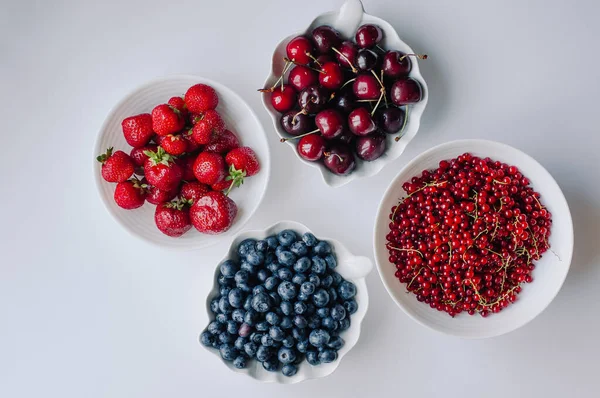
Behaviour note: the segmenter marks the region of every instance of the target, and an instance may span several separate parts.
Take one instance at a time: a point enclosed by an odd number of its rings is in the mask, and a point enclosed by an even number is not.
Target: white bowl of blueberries
[[[213,289],[207,299],[208,326],[200,335],[200,342],[233,371],[245,374],[259,381],[288,384],[329,375],[337,368],[342,358],[358,341],[362,321],[368,308],[368,296],[365,278],[372,268],[372,262],[366,257],[354,256],[338,241],[326,238],[317,238],[305,225],[290,221],[283,221],[262,230],[244,232],[235,237],[228,252],[216,269]]]

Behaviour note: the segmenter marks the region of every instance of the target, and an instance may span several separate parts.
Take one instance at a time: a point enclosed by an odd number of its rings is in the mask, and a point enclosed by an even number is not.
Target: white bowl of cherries
[[[339,11],[320,14],[306,30],[287,37],[278,44],[273,56],[271,72],[262,88],[264,106],[271,116],[274,126],[282,141],[291,146],[301,161],[319,169],[326,184],[332,187],[340,187],[356,178],[374,176],[388,163],[399,157],[419,129],[421,116],[427,103],[428,95],[427,85],[420,73],[417,59],[425,59],[427,55],[418,55],[400,39],[393,27],[386,21],[365,13],[360,0],[347,0]]]

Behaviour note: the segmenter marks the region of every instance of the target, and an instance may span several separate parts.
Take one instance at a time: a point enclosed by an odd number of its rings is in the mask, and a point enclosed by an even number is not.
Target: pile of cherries
[[[391,209],[389,231],[386,237],[390,262],[396,265],[395,275],[418,300],[452,316],[465,312],[471,315],[478,313],[484,317],[500,311],[515,301],[523,282],[533,282],[531,274],[535,267],[534,263],[549,249],[548,240],[552,223],[551,214],[540,202],[540,194],[533,190],[528,179],[515,167],[487,158],[483,159],[466,153],[455,159],[440,161],[438,169],[423,171],[420,177],[414,177],[402,186],[407,195]]]
[[[296,36],[286,46],[286,62],[281,77],[272,87],[259,90],[271,94],[271,103],[274,109],[282,114],[280,121],[282,127],[291,137],[280,140],[298,139],[297,150],[302,158],[309,161],[322,161],[331,172],[340,175],[346,175],[352,172],[356,166],[355,156],[365,161],[372,161],[380,157],[387,149],[386,134],[401,134],[407,120],[406,106],[421,101],[422,89],[417,81],[408,77],[412,67],[410,56],[425,59],[425,55],[405,54],[399,51],[386,51],[377,44],[383,39],[383,31],[377,26],[368,24],[359,27],[355,36],[355,42],[343,39],[336,30],[328,26],[318,26],[308,36]]]

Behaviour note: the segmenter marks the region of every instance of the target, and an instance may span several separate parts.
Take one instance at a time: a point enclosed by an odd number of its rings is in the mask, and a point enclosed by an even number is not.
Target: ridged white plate
[[[337,29],[344,38],[353,41],[356,30],[359,26],[367,23],[378,25],[383,31],[384,36],[382,42],[378,44],[385,49],[396,50],[409,54],[414,52],[406,43],[402,41],[395,30],[389,23],[382,19],[365,13],[360,0],[347,0],[339,11],[325,13],[318,16],[305,31],[296,33],[287,37],[278,44],[273,55],[271,71],[263,87],[271,87],[280,76],[285,65],[286,49],[287,43],[296,36],[304,34],[310,34],[315,27],[322,25],[328,25]],[[398,135],[386,135],[387,151],[379,158],[369,163],[356,158],[356,169],[347,176],[339,176],[332,173],[320,162],[310,162],[301,158],[296,151],[297,140],[291,140],[286,142],[298,159],[319,171],[325,183],[332,187],[339,187],[359,178],[372,176],[378,173],[386,165],[399,157],[416,134],[420,126],[420,120],[428,101],[428,90],[427,85],[420,72],[417,60],[411,57],[412,69],[409,76],[418,81],[422,88],[422,101],[409,106],[408,119],[401,139],[397,142],[393,139]],[[264,106],[272,118],[273,125],[279,137],[271,137],[268,139],[291,138],[280,125],[281,114],[272,107],[269,93],[263,93],[262,97]]]
[[[484,338],[496,336],[510,332],[526,324],[542,312],[550,303],[558,293],[567,275],[572,257],[574,240],[572,219],[567,202],[559,186],[549,173],[534,159],[521,151],[504,144],[483,140],[460,140],[443,144],[430,149],[417,156],[404,167],[394,179],[383,196],[377,213],[374,231],[374,251],[379,274],[388,292],[397,305],[416,321],[439,332],[466,338]],[[496,314],[490,314],[486,319],[478,315],[472,316],[462,313],[452,319],[447,313],[431,309],[429,305],[417,301],[415,295],[407,292],[405,284],[400,283],[394,275],[396,266],[388,261],[389,254],[386,248],[386,236],[389,231],[389,214],[400,198],[406,196],[401,185],[426,169],[437,169],[439,161],[454,158],[466,152],[481,157],[488,157],[517,167],[531,182],[532,187],[541,194],[541,201],[552,214],[552,226],[549,241],[552,250],[543,254],[532,274],[534,279],[532,283],[525,283],[517,301]]]
[[[270,168],[270,154],[263,127],[254,113],[241,97],[222,84],[202,77],[190,75],[174,75],[154,80],[134,90],[112,109],[99,132],[94,151],[94,175],[99,193],[108,211],[122,227],[132,234],[154,244],[173,249],[199,249],[216,243],[222,239],[231,237],[247,222],[258,207],[265,193],[269,178]],[[233,190],[230,195],[238,207],[238,214],[232,227],[225,233],[218,235],[207,235],[199,233],[193,228],[181,237],[173,238],[162,234],[156,227],[154,221],[155,206],[146,202],[142,207],[134,210],[125,210],[117,206],[113,198],[115,185],[103,180],[100,173],[101,165],[95,160],[95,156],[105,151],[108,146],[129,153],[132,148],[127,144],[122,133],[121,122],[126,117],[142,113],[150,113],[155,106],[166,102],[173,96],[183,95],[189,87],[198,83],[208,84],[216,90],[219,96],[219,103],[217,110],[225,120],[227,128],[236,133],[243,145],[252,147],[260,161],[261,171],[254,176],[247,178],[242,186]]]
[[[222,359],[217,349],[202,346],[213,354],[232,371],[245,374],[250,377],[262,382],[271,382],[283,384],[290,384],[299,382],[304,380],[324,377],[334,372],[339,365],[342,359],[356,344],[360,335],[361,324],[368,309],[368,294],[365,279],[373,266],[370,258],[354,255],[337,240],[327,238],[297,222],[291,221],[281,221],[263,230],[255,230],[243,232],[234,237],[228,252],[216,266],[213,285],[206,301],[205,326],[214,319],[214,315],[210,310],[210,301],[219,294],[219,287],[217,279],[219,274],[219,265],[227,259],[238,259],[237,247],[244,239],[251,238],[260,240],[286,229],[290,229],[301,235],[307,232],[312,232],[319,240],[326,241],[330,244],[337,259],[336,271],[345,279],[354,283],[357,289],[356,299],[358,306],[357,312],[351,315],[351,326],[339,335],[346,341],[344,345],[338,352],[338,358],[335,362],[313,366],[304,360],[298,367],[298,372],[292,377],[284,376],[281,371],[271,372],[264,369],[261,363],[255,360],[248,361],[249,365],[246,369],[236,369],[232,363]]]

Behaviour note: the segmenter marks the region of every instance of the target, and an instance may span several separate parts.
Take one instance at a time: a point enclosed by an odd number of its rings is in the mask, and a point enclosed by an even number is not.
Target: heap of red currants
[[[533,281],[531,274],[535,267],[534,261],[538,260],[549,248],[548,240],[552,223],[551,214],[540,201],[540,194],[533,190],[528,179],[514,166],[465,153],[450,161],[442,160],[436,170],[424,170],[421,174],[402,186],[407,195],[391,211],[386,246],[389,252],[389,261],[396,266],[395,275],[418,300],[452,316],[465,312],[471,315],[478,313],[483,317],[499,312],[517,299],[523,282],[529,283]]]
[[[386,134],[398,134],[395,141],[399,140],[408,118],[407,106],[422,100],[422,89],[420,83],[408,76],[412,69],[411,57],[426,59],[426,55],[405,54],[399,51],[385,50],[378,45],[383,38],[383,32],[378,26],[367,24],[358,28],[355,37],[355,42],[343,39],[336,30],[328,26],[319,26],[308,35],[295,37],[286,46],[285,66],[281,76],[272,87],[258,91],[270,93],[272,107],[282,114],[280,121],[283,130],[291,136],[280,141],[298,139],[297,152],[306,161],[323,162],[327,169],[338,175],[347,175],[355,169],[357,162],[356,157],[364,161],[372,161],[380,157],[387,149]]]

